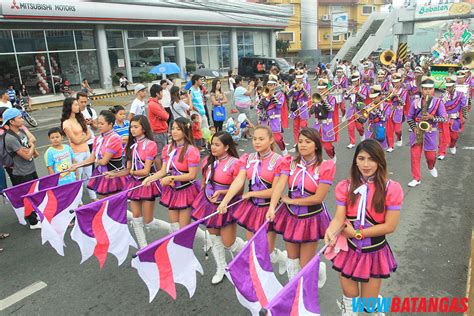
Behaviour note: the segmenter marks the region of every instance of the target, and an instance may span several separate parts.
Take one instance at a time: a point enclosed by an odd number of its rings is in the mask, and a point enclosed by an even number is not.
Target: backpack
[[[4,132],[0,137],[0,165],[2,166],[9,167],[13,167],[13,159],[16,154],[17,153],[9,153],[6,147],[5,138],[7,134],[11,135],[17,138],[21,145],[21,138],[17,134],[12,132],[9,130],[4,130]]]

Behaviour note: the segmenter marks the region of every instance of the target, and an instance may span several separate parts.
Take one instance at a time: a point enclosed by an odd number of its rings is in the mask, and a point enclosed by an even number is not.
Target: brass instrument
[[[320,103],[322,102],[324,97],[328,95],[334,90],[336,86],[332,86],[331,88],[324,92],[320,94],[321,93],[313,93],[312,96],[312,100],[313,104]]]
[[[461,58],[461,64],[466,67],[470,69],[473,69],[474,67],[474,51],[470,52],[468,52],[463,54]]]
[[[431,129],[431,125],[428,121],[421,120],[418,124],[418,125],[416,133],[416,144],[423,144],[424,139],[424,135],[425,133],[430,131]],[[431,102],[431,98],[428,94],[425,98],[424,103],[422,98],[421,103],[421,113],[422,117],[426,115],[428,112],[428,107]]]
[[[273,95],[275,91],[274,90],[273,88],[270,88],[267,84],[264,88],[264,89],[262,93],[263,98],[267,98],[267,99],[272,95]]]
[[[392,64],[396,61],[396,54],[391,50],[386,50],[382,52],[379,57],[380,61],[383,65],[388,66]]]
[[[303,89],[303,84],[301,83],[296,83],[293,88],[294,91],[298,91],[302,89]]]

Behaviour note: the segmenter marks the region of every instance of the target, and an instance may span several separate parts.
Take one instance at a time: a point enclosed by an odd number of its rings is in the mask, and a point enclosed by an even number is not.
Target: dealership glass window
[[[116,75],[120,76],[122,74],[126,74],[124,51],[122,50],[109,50],[108,53],[109,54],[110,66],[112,71],[112,75]]]
[[[89,84],[92,88],[100,88],[100,81],[98,65],[97,60],[96,51],[78,51],[78,55],[80,67],[81,79],[87,79]]]
[[[147,30],[149,31],[144,31],[144,37],[158,37],[159,35],[157,30]]]
[[[71,89],[75,91],[81,90],[80,89],[81,82],[79,74],[79,70],[76,53],[74,52],[60,52],[58,53],[50,53],[51,71],[54,82],[69,80]]]
[[[16,62],[14,54],[7,55],[0,55],[0,89],[6,88],[9,84],[13,84],[15,88],[19,87],[21,81],[18,75],[18,71],[16,66]]]
[[[107,40],[107,44],[108,48],[123,48],[123,44],[122,31],[115,31],[107,30],[106,32]]]
[[[13,36],[15,43],[15,47],[17,52],[46,51],[46,44],[43,31],[18,30],[13,30]]]
[[[191,71],[191,72],[196,70],[196,62],[195,47],[193,46],[191,47],[185,47],[185,51],[186,69],[187,71]]]
[[[184,40],[184,45],[187,46],[193,46],[194,44],[194,32],[190,31],[185,31],[187,32],[183,32]]]
[[[172,29],[167,29],[169,30],[162,30],[162,36],[176,36],[176,31]]]
[[[133,81],[138,81],[141,73],[143,72],[147,72],[155,66],[160,64],[160,49],[142,49],[140,50],[131,50],[129,51],[131,66]]]
[[[48,50],[52,51],[61,50],[74,50],[75,48],[73,34],[73,30],[47,30],[46,33],[47,42],[48,46]]]
[[[221,45],[220,32],[209,32],[209,45]]]
[[[176,47],[174,46],[170,47],[162,47],[163,51],[164,49],[165,62],[177,62],[176,53]]]
[[[230,33],[226,31],[222,32],[220,32],[221,36],[221,44],[224,45],[229,45],[230,43]]]
[[[22,83],[25,84],[31,96],[35,96],[53,93],[53,90],[51,72],[49,66],[48,57],[46,53],[36,53],[34,54],[19,54],[17,55]]]
[[[128,38],[140,38],[144,37],[143,35],[143,31],[134,31],[130,30],[129,32],[128,30]]]
[[[208,44],[208,32],[201,31],[197,31],[195,32],[194,33],[195,41],[195,45],[203,45],[207,46]]]
[[[77,49],[95,49],[95,44],[93,31],[91,30],[75,30],[74,32],[75,36]]]
[[[0,30],[0,53],[9,53],[14,52],[13,47],[11,35],[11,32],[6,30]]]

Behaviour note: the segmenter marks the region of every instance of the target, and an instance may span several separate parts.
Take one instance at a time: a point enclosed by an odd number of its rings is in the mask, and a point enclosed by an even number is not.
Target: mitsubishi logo
[[[12,9],[17,9],[19,10],[20,8],[16,2],[16,0],[12,0],[11,10]]]

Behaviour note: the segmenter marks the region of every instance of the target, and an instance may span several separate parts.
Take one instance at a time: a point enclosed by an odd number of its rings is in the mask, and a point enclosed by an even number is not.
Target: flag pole
[[[338,237],[338,236],[347,226],[347,224],[345,222],[333,235],[332,237]],[[329,245],[329,243],[325,243],[325,245],[317,252],[316,256],[321,256],[328,247]]]

